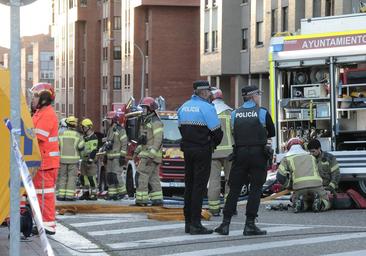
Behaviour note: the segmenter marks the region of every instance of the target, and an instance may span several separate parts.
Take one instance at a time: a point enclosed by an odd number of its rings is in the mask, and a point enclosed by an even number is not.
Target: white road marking
[[[110,247],[114,249],[135,247],[151,245],[159,245],[165,243],[183,242],[186,241],[206,239],[216,238],[221,238],[237,236],[243,236],[243,229],[240,230],[234,230],[230,232],[228,236],[223,236],[215,233],[213,234],[196,236],[188,235],[165,237],[160,238],[143,240],[128,242],[115,243],[111,244],[106,244]],[[287,231],[306,229],[311,227],[291,226],[283,226],[281,227],[271,227],[265,228],[269,233]]]
[[[118,214],[114,213],[112,214],[85,214],[67,215],[57,215],[57,219],[73,219],[88,218],[107,219],[111,219],[130,218],[143,218],[147,220],[146,215],[147,214],[141,214],[141,215],[134,213],[136,214]]]
[[[252,251],[256,251],[275,248],[280,248],[292,246],[297,246],[301,245],[314,244],[328,242],[343,240],[356,239],[366,238],[366,232],[360,233],[353,233],[340,235],[324,236],[314,237],[310,238],[296,239],[284,241],[276,241],[272,242],[258,243],[246,245],[225,247],[219,248],[200,250],[194,250],[196,251],[178,253],[163,255],[166,256],[194,256],[198,255],[202,256],[221,255],[233,253],[240,253]]]
[[[356,228],[361,230],[366,228],[365,226],[352,226],[334,225],[315,225],[311,224],[306,226],[310,226],[314,228],[334,228]],[[266,225],[271,226],[271,225],[276,226],[288,225],[295,226],[305,226],[300,224],[286,223],[267,223],[259,222],[258,224],[262,225]],[[240,224],[242,224],[237,222],[232,222],[230,223]]]
[[[66,251],[67,249],[71,255],[76,256],[83,256],[88,255],[87,251],[102,251],[99,253],[93,253],[89,255],[98,256],[108,256],[108,254],[104,253],[103,250],[93,243],[84,237],[75,232],[71,230],[70,230],[61,224],[57,224],[57,230],[56,234],[52,237],[53,239],[70,247],[79,250],[84,251],[86,252],[78,252],[65,247]]]
[[[110,230],[102,231],[98,231],[88,232],[89,235],[94,236],[112,235],[119,234],[133,233],[142,232],[152,231],[161,230],[167,230],[172,229],[183,228],[185,224],[184,223],[180,223],[178,224],[169,224],[165,225],[149,226],[140,227],[130,228]]]
[[[107,225],[121,223],[131,222],[144,221],[140,219],[113,219],[111,220],[105,220],[88,222],[74,223],[70,224],[71,226],[76,227],[87,227],[103,225]]]
[[[359,250],[357,251],[353,251],[338,253],[331,254],[321,255],[324,256],[353,256],[366,255],[366,250]]]

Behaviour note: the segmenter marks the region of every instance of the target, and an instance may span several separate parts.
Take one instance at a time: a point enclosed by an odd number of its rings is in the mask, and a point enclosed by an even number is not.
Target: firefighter
[[[222,141],[217,147],[212,156],[211,169],[209,180],[208,191],[208,202],[209,210],[213,216],[220,216],[220,209],[221,175],[221,171],[223,168],[225,175],[225,199],[229,191],[227,183],[231,166],[231,162],[228,160],[229,156],[232,152],[232,145],[233,145],[231,132],[230,125],[230,118],[232,110],[228,105],[226,105],[223,99],[223,94],[221,90],[215,88],[212,92],[212,102],[214,105],[219,118],[224,135]]]
[[[60,164],[60,156],[58,138],[58,121],[54,110],[51,105],[55,98],[55,93],[51,84],[45,83],[40,83],[33,86],[31,90],[32,96],[32,109],[36,109],[32,117],[34,127],[34,131],[38,141],[41,154],[41,166],[34,176],[33,180],[41,210],[46,232],[48,234],[55,234],[56,230],[55,215],[55,200],[54,189],[56,182],[57,175]]]
[[[98,148],[98,139],[97,135],[93,132],[93,122],[87,118],[82,120],[81,124],[81,128],[83,132],[84,136],[85,146],[84,150],[82,153],[81,172],[81,176],[80,178],[82,186],[83,195],[78,199],[83,200],[97,200],[97,184],[96,180],[97,170],[96,159],[96,155]]]
[[[320,142],[316,139],[313,139],[308,142],[307,148],[311,154],[315,157],[317,161],[318,169],[320,175],[323,181],[323,185],[326,191],[333,193],[331,194],[336,194],[336,190],[337,190],[340,177],[340,171],[338,163],[335,157],[331,154],[327,152],[322,151]]]
[[[139,144],[135,152],[140,159],[137,169],[136,178],[136,205],[142,206],[147,205],[149,197],[150,198],[153,206],[159,206],[163,205],[163,195],[160,180],[158,166],[162,161],[162,151],[163,129],[163,124],[155,111],[158,109],[158,105],[152,97],[144,97],[139,104],[142,109],[142,120],[140,126],[140,133],[138,141]],[[151,189],[149,194],[149,184]]]
[[[106,141],[104,147],[106,150],[106,172],[108,187],[108,196],[105,198],[108,200],[119,200],[124,198],[127,194],[126,188],[125,181],[122,177],[123,169],[124,164],[125,166],[125,157],[127,153],[127,135],[125,129],[121,124],[119,120],[123,118],[122,112],[114,111],[110,111],[107,115],[107,119],[109,126],[107,133]]]
[[[259,229],[255,224],[262,193],[262,187],[266,179],[267,173],[266,168],[269,156],[266,149],[267,139],[273,137],[275,134],[274,124],[270,115],[266,109],[258,106],[262,92],[255,86],[247,86],[242,88],[242,93],[244,104],[233,112],[231,116],[231,122],[233,130],[234,141],[233,160],[233,165],[230,171],[229,182],[230,190],[226,200],[223,212],[224,215],[222,224],[214,230],[222,235],[228,235],[231,218],[235,212],[237,201],[243,185],[249,182],[250,188],[248,200],[246,208],[246,220],[243,235],[247,236],[258,235],[265,235],[266,231]]]
[[[286,147],[288,151],[283,159],[282,159],[278,169],[277,178],[278,181],[285,186],[294,190],[293,201],[294,202],[293,207],[295,213],[306,211],[310,209],[314,212],[325,211],[331,208],[328,196],[322,185],[322,179],[319,174],[316,159],[303,149],[303,141],[299,138],[291,138],[287,143]]]
[[[78,123],[78,119],[74,116],[69,116],[65,121],[67,125],[67,129],[59,134],[59,139],[61,155],[61,165],[58,177],[57,188],[57,200],[62,201],[75,201],[75,194],[78,171],[79,167],[80,155],[81,152],[84,148],[85,144],[84,140],[82,136],[77,130]]]
[[[210,103],[211,91],[211,87],[207,81],[200,80],[193,83],[194,95],[179,108],[178,113],[178,117],[179,129],[182,136],[181,149],[184,153],[185,169],[184,215],[185,219],[185,232],[192,235],[207,234],[211,234],[214,230],[208,229],[201,224],[201,213],[203,196],[206,190],[210,174],[212,154],[213,150],[220,144],[223,136],[220,123],[214,106]]]

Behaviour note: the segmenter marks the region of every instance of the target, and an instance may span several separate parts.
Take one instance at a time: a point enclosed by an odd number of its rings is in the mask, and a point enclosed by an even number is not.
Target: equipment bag
[[[329,198],[333,209],[351,209],[355,208],[352,198],[346,193],[337,193],[335,197],[333,194],[329,194]]]
[[[353,200],[356,205],[356,208],[366,209],[366,199],[356,191],[352,189],[348,189],[346,192]]]

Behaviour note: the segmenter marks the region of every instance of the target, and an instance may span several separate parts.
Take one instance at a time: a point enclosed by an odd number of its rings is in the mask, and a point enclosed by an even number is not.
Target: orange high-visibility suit
[[[56,114],[51,105],[48,105],[38,109],[32,117],[35,130],[34,130],[37,137],[41,154],[41,165],[33,179],[34,184],[41,210],[45,229],[51,232],[55,232],[56,223],[55,222],[55,187],[58,171],[60,164],[60,156],[58,140],[58,120]]]

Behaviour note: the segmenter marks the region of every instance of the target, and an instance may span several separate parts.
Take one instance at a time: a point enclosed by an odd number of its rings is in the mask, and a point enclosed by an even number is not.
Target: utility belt
[[[232,161],[233,160],[237,154],[238,148],[263,148],[263,150],[266,160],[268,160],[272,161],[273,157],[274,151],[271,146],[265,145],[233,145],[233,155],[228,157],[229,159],[230,157]]]

